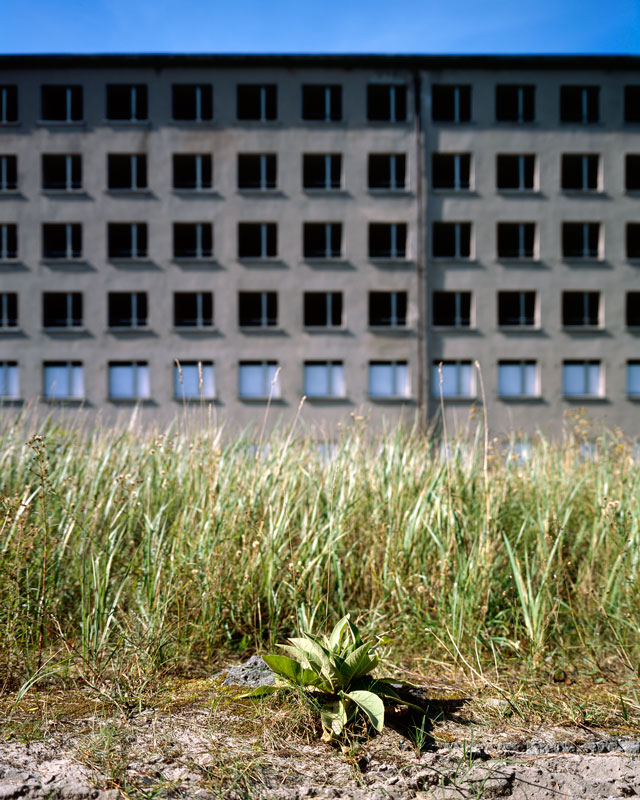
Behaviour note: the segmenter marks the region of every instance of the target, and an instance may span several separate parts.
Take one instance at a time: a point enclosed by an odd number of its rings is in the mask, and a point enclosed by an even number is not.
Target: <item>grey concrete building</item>
[[[491,428],[558,433],[565,414],[585,406],[589,415],[635,436],[640,416],[640,57],[222,56],[5,56],[0,61],[0,411],[9,415],[30,401],[44,410],[110,420],[137,404],[140,419],[163,423],[179,414],[206,410],[233,427],[261,421],[269,400],[271,418],[292,421],[304,394],[303,422],[329,433],[355,412],[373,420],[430,420],[444,407],[450,428],[465,428],[484,387]]]

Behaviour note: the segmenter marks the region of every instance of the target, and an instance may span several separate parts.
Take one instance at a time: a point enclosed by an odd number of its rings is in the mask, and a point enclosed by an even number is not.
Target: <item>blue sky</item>
[[[305,0],[123,0],[0,0],[0,53],[172,52],[319,53],[355,52],[384,53],[640,53],[640,0],[483,0],[395,0],[323,0],[313,3]]]

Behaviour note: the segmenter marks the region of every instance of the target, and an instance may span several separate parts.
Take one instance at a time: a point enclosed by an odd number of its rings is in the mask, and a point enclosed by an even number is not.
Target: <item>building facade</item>
[[[464,428],[484,392],[491,429],[559,432],[566,412],[585,407],[589,415],[634,435],[640,419],[640,58],[625,57],[160,56],[15,56],[0,58],[0,401],[5,415],[32,401],[44,410],[111,420],[135,403],[141,419],[161,423],[203,405],[234,427],[261,421],[268,401],[272,418],[292,420],[304,394],[303,420],[330,432],[352,412],[382,419],[429,420],[444,410],[451,428]]]

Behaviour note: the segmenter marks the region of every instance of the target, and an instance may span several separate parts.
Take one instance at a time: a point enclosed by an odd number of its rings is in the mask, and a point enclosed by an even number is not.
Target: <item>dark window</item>
[[[274,258],[277,254],[277,225],[274,223],[238,223],[238,257],[241,259],[255,259]]]
[[[599,258],[599,223],[564,223],[562,227],[562,245],[564,258],[572,259]]]
[[[190,259],[211,258],[213,250],[213,232],[211,223],[173,223],[173,253],[175,259]]]
[[[207,121],[213,119],[213,88],[211,84],[173,84],[172,89],[172,116],[175,121]]]
[[[213,325],[213,296],[212,292],[176,292],[174,295],[174,327],[186,327],[199,328]]]
[[[432,155],[432,184],[434,189],[468,190],[470,187],[470,154],[450,154],[436,153]]]
[[[535,303],[536,299],[534,291],[502,291],[498,293],[498,326],[505,326],[522,327],[535,325]]]
[[[562,86],[560,90],[560,118],[562,122],[575,123],[593,123],[599,121],[599,86]]]
[[[498,223],[497,230],[497,248],[498,258],[511,259],[529,259],[534,257],[535,237],[535,223]]]
[[[640,327],[640,292],[633,291],[631,292],[627,292],[626,297],[626,325],[629,327]]]
[[[0,225],[0,260],[14,259],[17,258],[17,225],[12,223],[4,223]]]
[[[305,154],[303,157],[303,188],[308,189],[328,190],[341,188],[342,159],[340,154]]]
[[[17,157],[14,155],[0,155],[0,192],[7,191],[15,191],[17,188]]]
[[[0,124],[13,123],[18,121],[18,87],[15,85],[0,85]]]
[[[368,235],[369,251],[369,257],[373,259],[402,259],[406,258],[406,250],[407,228],[406,223],[370,223]]]
[[[370,84],[367,88],[367,118],[372,121],[404,122],[407,118],[407,97],[406,86],[390,84]]]
[[[640,85],[631,85],[625,87],[624,98],[624,118],[625,122],[636,123],[640,123]]]
[[[64,223],[60,224],[46,223],[43,226],[43,259],[73,259],[80,258],[82,254],[82,228],[80,223]]]
[[[44,190],[59,191],[70,191],[82,189],[82,164],[80,155],[42,155],[42,186]]]
[[[342,316],[343,300],[341,292],[305,292],[303,301],[304,311],[304,327],[338,327],[342,326]]]
[[[405,189],[406,158],[404,154],[370,154],[368,162],[368,187],[371,189],[383,189],[390,190]]]
[[[498,190],[530,191],[535,188],[535,155],[497,155],[497,186]]]
[[[562,324],[565,326],[597,326],[599,323],[599,292],[582,292],[568,291],[562,293]]]
[[[434,258],[450,258],[469,259],[471,256],[471,223],[467,222],[454,223],[452,222],[433,222],[432,250]]]
[[[276,188],[277,161],[275,154],[238,154],[238,188],[246,190],[267,190]]]
[[[108,157],[108,188],[111,190],[142,190],[147,188],[147,166],[145,154],[110,154]]]
[[[252,84],[239,84],[237,88],[237,120],[271,121],[277,119],[277,86],[273,84],[262,85]]]
[[[41,101],[42,121],[66,122],[81,121],[83,117],[83,101],[82,86],[76,85],[71,86],[57,85],[42,85],[41,90]]]
[[[341,254],[342,238],[342,225],[339,223],[305,223],[303,227],[303,249],[304,257],[309,259],[318,258],[325,259],[340,258]]]
[[[471,120],[471,85],[446,85],[434,84],[432,88],[432,120],[438,122],[466,122]]]
[[[173,154],[173,188],[183,190],[205,190],[212,188],[212,159],[210,154]]]
[[[640,223],[627,223],[626,228],[626,251],[628,259],[640,259]]]
[[[111,259],[127,258],[131,259],[142,258],[146,258],[147,254],[147,227],[146,223],[108,223],[108,257]]]
[[[121,327],[132,328],[143,327],[147,325],[147,292],[110,292],[108,295],[108,323],[109,327]]]
[[[0,293],[0,329],[13,328],[18,326],[18,297],[17,293],[11,292]]]
[[[83,323],[82,294],[78,292],[48,292],[43,294],[43,326],[46,328],[63,328],[80,327]]]
[[[399,292],[369,292],[369,325],[373,327],[404,327],[407,323],[407,292],[401,291]]]
[[[342,87],[338,85],[302,85],[302,116],[303,120],[322,121],[338,121],[342,119]]]
[[[107,98],[107,119],[117,121],[140,121],[148,119],[148,111],[147,88],[146,84],[110,84],[106,86]]]
[[[434,326],[441,326],[461,328],[462,327],[470,327],[471,323],[471,292],[445,291],[434,291],[432,295],[432,318]]]
[[[532,122],[535,117],[535,85],[519,85],[505,84],[496,86],[496,120],[503,122]]]
[[[562,189],[580,191],[593,191],[598,189],[598,177],[599,155],[584,155],[564,154],[562,157],[561,180]]]
[[[240,292],[238,297],[239,303],[238,307],[239,311],[239,327],[271,327],[276,326],[278,321],[277,292]]]
[[[627,191],[640,191],[640,155],[636,154],[627,154],[625,160],[625,187]]]

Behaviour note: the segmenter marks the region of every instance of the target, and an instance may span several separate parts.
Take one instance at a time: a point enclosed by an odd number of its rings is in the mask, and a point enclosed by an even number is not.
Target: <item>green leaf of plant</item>
[[[350,616],[348,613],[335,625],[328,639],[329,648],[335,652],[339,650],[343,633],[348,623]]]
[[[320,711],[322,724],[324,729],[334,735],[340,735],[347,723],[347,715],[346,706],[343,700],[338,700],[333,702],[322,704]]]
[[[384,726],[384,704],[380,697],[372,692],[360,690],[346,693],[346,696],[350,698],[367,716],[376,730],[381,731]]]
[[[341,675],[345,681],[343,685],[347,687],[351,681],[356,679],[372,671],[377,665],[378,661],[377,657],[371,658],[369,654],[369,645],[365,643],[360,646],[356,650],[346,657]]]
[[[234,699],[255,698],[270,695],[278,691],[281,687],[274,685],[268,685],[264,686],[259,686],[245,692],[235,695]]]
[[[330,680],[332,680],[331,667],[328,654],[322,646],[317,642],[305,637],[306,638],[293,638],[289,639],[293,646],[303,652],[309,664],[309,667],[318,673],[323,675]]]
[[[302,685],[303,669],[302,665],[297,661],[285,656],[273,655],[266,655],[262,658],[272,671],[297,685]]]

